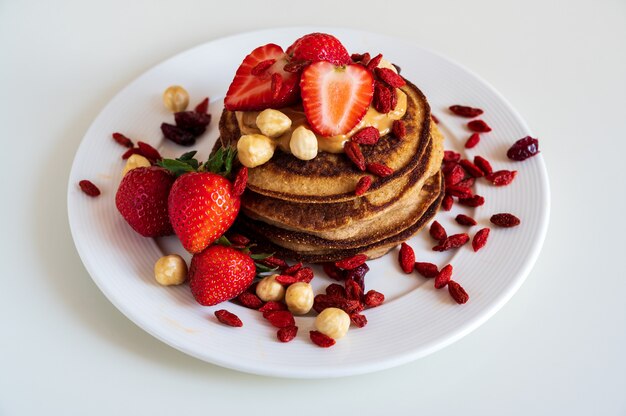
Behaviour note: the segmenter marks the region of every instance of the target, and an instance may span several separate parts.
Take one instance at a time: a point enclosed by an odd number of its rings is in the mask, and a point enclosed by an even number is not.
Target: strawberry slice
[[[358,124],[367,111],[373,96],[374,80],[370,72],[361,65],[355,64],[338,67],[328,62],[322,61],[311,64],[303,71],[300,82],[300,86],[304,110],[307,120],[315,132],[326,137],[347,133]]]
[[[225,97],[224,103],[226,110],[235,111],[262,110],[268,108],[280,108],[294,103],[299,97],[299,90],[298,86],[299,74],[284,71],[284,67],[290,59],[277,44],[268,44],[254,49],[243,61],[239,67]],[[279,76],[281,82],[276,82]]]

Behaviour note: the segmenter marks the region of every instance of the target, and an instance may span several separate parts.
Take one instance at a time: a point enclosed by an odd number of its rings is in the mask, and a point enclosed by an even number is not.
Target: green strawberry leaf
[[[279,269],[276,267],[272,268],[259,263],[256,263],[255,261],[256,271],[257,269],[257,274],[261,274],[274,272]]]
[[[179,176],[185,173],[196,171],[197,169],[192,166],[192,164],[182,161],[175,159],[163,159],[159,161],[158,160],[157,165],[162,167],[172,172],[175,176]]]
[[[214,244],[220,245],[228,247],[232,246],[232,244],[225,235],[223,235],[217,240],[216,240]]]
[[[227,177],[231,174],[234,159],[237,153],[236,149],[232,147],[221,147],[214,152],[203,166],[203,170],[223,176]]]
[[[274,255],[274,253],[257,253],[255,254],[250,254],[250,257],[254,260],[263,260]]]

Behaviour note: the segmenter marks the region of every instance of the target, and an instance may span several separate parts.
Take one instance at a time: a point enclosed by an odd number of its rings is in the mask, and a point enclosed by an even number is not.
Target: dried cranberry
[[[346,278],[345,272],[334,264],[335,263],[324,263],[323,265],[323,269],[326,275],[331,278],[338,281],[345,280]]]
[[[365,262],[355,268],[345,272],[346,279],[355,281],[361,288],[364,292],[365,288],[365,279],[364,281],[365,276],[370,270],[369,266]]]
[[[198,136],[204,133],[208,124],[210,123],[211,119],[211,115],[206,113],[201,113],[194,111],[183,111],[175,113],[175,121],[177,127],[186,131],[194,135],[194,136]]]
[[[539,148],[538,139],[534,138],[527,136],[515,142],[507,152],[507,157],[512,160],[522,161],[536,155],[540,153]]]
[[[161,123],[161,130],[165,138],[174,142],[180,145],[186,146],[190,146],[194,144],[196,140],[196,138],[193,134],[182,129],[176,126],[166,123]]]

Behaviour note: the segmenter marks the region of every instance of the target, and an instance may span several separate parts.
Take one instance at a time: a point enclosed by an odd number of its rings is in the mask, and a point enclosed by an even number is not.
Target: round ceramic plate
[[[384,305],[364,312],[369,322],[363,329],[354,328],[331,349],[322,349],[311,343],[308,333],[313,328],[314,316],[296,317],[299,333],[291,343],[278,343],[275,330],[258,312],[230,303],[205,308],[195,302],[187,286],[160,287],[153,278],[153,264],[160,256],[174,252],[186,255],[175,237],[153,240],[134,233],[116,210],[114,198],[124,164],[120,157],[125,150],[110,138],[113,131],[153,144],[165,157],[177,156],[189,150],[164,140],[159,128],[162,122],[173,122],[173,116],[163,106],[160,95],[169,85],[178,84],[190,91],[192,106],[209,95],[213,120],[208,131],[195,143],[200,157],[205,159],[218,135],[217,126],[224,96],[239,64],[251,49],[269,42],[286,47],[301,35],[312,32],[317,28],[286,28],[247,33],[209,42],[180,54],[152,68],[116,95],[89,128],[76,154],[68,184],[68,213],[73,238],[86,269],[107,298],[138,326],[172,347],[205,361],[241,371],[274,376],[309,378],[344,376],[380,370],[423,357],[463,337],[495,313],[516,292],[531,269],[542,246],[548,223],[549,197],[547,173],[541,155],[520,163],[507,160],[505,152],[515,140],[531,134],[524,121],[501,95],[480,78],[458,64],[401,39],[346,29],[324,29],[338,37],[350,52],[380,53],[402,67],[402,74],[423,90],[446,138],[446,148],[461,152],[466,159],[480,154],[490,160],[495,169],[519,170],[514,183],[505,187],[492,187],[484,180],[478,180],[474,190],[487,199],[484,205],[475,209],[455,205],[451,212],[440,212],[437,217],[450,234],[467,231],[471,235],[488,224],[491,214],[510,211],[522,219],[521,225],[512,229],[492,228],[487,247],[475,254],[469,244],[459,249],[442,253],[432,252],[433,241],[426,230],[408,242],[415,248],[417,260],[434,262],[441,267],[450,262],[454,267],[454,277],[471,296],[466,305],[457,305],[445,290],[435,290],[432,280],[402,273],[397,263],[397,248],[382,258],[369,262],[371,270],[366,278],[366,287],[386,294]],[[484,108],[483,119],[493,128],[474,149],[466,150],[462,147],[469,134],[465,119],[449,114],[448,106],[459,103]],[[223,307],[239,315],[245,327],[233,328],[217,323],[212,312]],[[88,178],[101,188],[102,196],[92,199],[78,190],[78,180]],[[473,216],[480,224],[468,229],[453,221],[458,212]],[[317,294],[331,282],[317,267],[313,286]]]

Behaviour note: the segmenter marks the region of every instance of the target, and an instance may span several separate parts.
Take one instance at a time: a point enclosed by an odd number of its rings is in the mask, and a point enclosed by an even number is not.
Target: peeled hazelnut
[[[276,143],[266,136],[259,134],[242,135],[237,144],[238,158],[241,163],[248,168],[252,168],[263,164],[270,160],[274,153]]]
[[[344,311],[340,309],[331,307],[325,309],[316,317],[315,324],[316,329],[326,335],[334,339],[342,338],[347,332],[351,322],[348,314]]]
[[[267,276],[260,280],[256,288],[256,293],[258,297],[262,300],[266,302],[271,301],[281,301],[285,295],[285,290],[283,286],[275,280],[277,274]]]
[[[285,133],[291,126],[292,120],[283,113],[277,110],[271,109],[267,109],[260,112],[256,118],[256,126],[258,127],[262,134],[271,138],[277,137]]]
[[[155,278],[159,284],[166,286],[182,284],[186,279],[187,275],[187,266],[184,260],[181,256],[174,254],[171,255],[163,256],[155,263],[154,270]]]
[[[294,314],[300,315],[308,313],[313,306],[314,298],[312,287],[309,283],[301,282],[297,282],[292,284],[287,288],[285,296],[285,301],[289,310]]]
[[[141,167],[150,167],[151,165],[150,161],[142,155],[134,154],[128,158],[123,170],[122,175],[123,176],[129,171],[136,168]]]
[[[299,159],[304,160],[310,160],[316,157],[318,152],[318,143],[315,134],[310,130],[303,126],[301,126],[293,130],[289,145],[292,154]]]
[[[187,107],[189,103],[189,94],[183,87],[176,85],[168,87],[163,94],[163,102],[166,108],[175,113],[177,112],[184,111]]]

